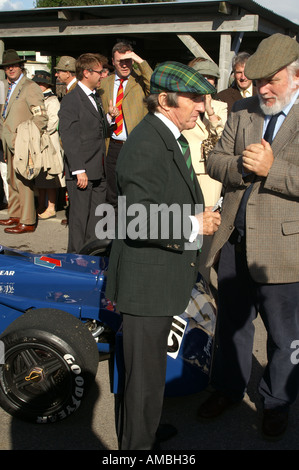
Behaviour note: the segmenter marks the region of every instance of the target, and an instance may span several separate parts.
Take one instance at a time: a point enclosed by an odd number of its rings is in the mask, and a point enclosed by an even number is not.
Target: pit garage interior
[[[138,55],[147,60],[152,67],[165,60],[175,60],[185,63],[197,56],[210,58],[219,65],[221,78],[218,83],[218,90],[226,88],[231,70],[231,62],[233,55],[239,51],[253,53],[262,39],[277,32],[288,35],[298,40],[299,26],[292,22],[251,0],[231,0],[187,1],[180,0],[172,2],[87,6],[55,8],[37,8],[19,11],[1,11],[0,16],[0,57],[4,49],[14,49],[18,51],[38,51],[43,55],[51,57],[51,64],[56,64],[56,58],[62,55],[77,57],[84,52],[98,52],[108,57],[111,63],[111,49],[118,40],[130,41]]]

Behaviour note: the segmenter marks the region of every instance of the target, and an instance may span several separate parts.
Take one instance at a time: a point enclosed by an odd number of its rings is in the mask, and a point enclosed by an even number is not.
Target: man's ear
[[[167,95],[167,93],[165,92],[161,92],[158,97],[158,101],[160,108],[166,111],[169,111],[170,107],[168,104]]]

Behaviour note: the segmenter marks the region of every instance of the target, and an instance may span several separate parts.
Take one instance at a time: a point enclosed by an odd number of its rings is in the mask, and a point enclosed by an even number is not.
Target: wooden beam
[[[122,19],[115,20],[111,25],[111,19],[107,20],[86,20],[69,22],[64,20],[54,22],[34,24],[30,23],[24,23],[10,27],[6,24],[0,24],[0,38],[10,37],[24,37],[63,36],[84,35],[127,34],[171,33],[180,34],[203,33],[217,33],[243,32],[256,32],[258,29],[258,15],[245,15],[240,17],[204,19],[184,18],[184,22],[178,19],[174,22],[174,18],[163,18],[161,21],[156,18],[147,18],[146,21],[143,17],[130,19],[130,23],[124,24]]]
[[[183,35],[177,34],[178,38],[182,41],[195,57],[200,57],[211,60],[213,61],[209,55],[206,52],[197,42],[192,36],[188,35]]]
[[[218,92],[228,87],[228,84],[231,67],[232,58],[234,54],[231,50],[231,34],[222,34],[220,38],[219,60],[219,64],[220,78],[218,79],[217,90]]]

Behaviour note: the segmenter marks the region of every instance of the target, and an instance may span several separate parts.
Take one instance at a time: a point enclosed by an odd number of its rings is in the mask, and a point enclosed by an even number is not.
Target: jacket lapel
[[[78,90],[77,91],[85,108],[93,114],[96,118],[100,120],[101,118],[100,113],[96,110],[94,106],[91,102],[89,98],[86,94],[81,88],[80,86],[76,86],[76,87],[74,91]]]
[[[274,155],[278,155],[281,150],[288,144],[295,134],[299,132],[299,99],[297,99],[285,119],[283,123],[273,141],[272,146],[273,151]]]
[[[156,128],[159,133],[164,141],[167,148],[173,152],[173,157],[174,161],[180,172],[183,178],[190,189],[195,203],[202,203],[203,201],[202,194],[196,176],[194,177],[194,181],[191,180],[190,175],[184,157],[174,136],[164,123],[157,117],[150,114],[145,116],[145,119],[150,121],[152,125]]]

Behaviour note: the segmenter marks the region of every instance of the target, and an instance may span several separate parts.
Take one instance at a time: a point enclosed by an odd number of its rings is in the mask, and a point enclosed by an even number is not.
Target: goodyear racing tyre
[[[107,239],[102,240],[96,239],[89,242],[85,245],[81,249],[79,254],[94,256],[104,256],[109,257],[111,249],[112,241]]]
[[[13,322],[0,337],[4,344],[4,364],[0,364],[0,404],[8,413],[21,419],[37,423],[48,423],[58,421],[67,417],[78,409],[89,387],[94,380],[97,370],[99,358],[97,346],[90,332],[77,318],[68,313],[54,309],[35,309],[27,312]]]

